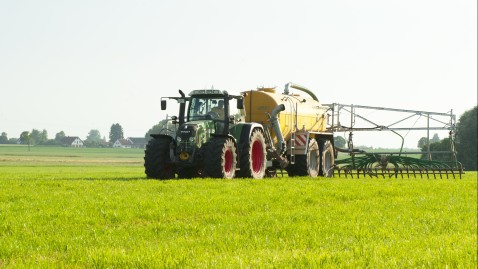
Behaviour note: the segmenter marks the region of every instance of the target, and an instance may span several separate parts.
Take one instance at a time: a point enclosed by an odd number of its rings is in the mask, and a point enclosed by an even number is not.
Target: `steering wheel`
[[[220,117],[218,113],[213,111],[209,111],[206,115],[207,115],[212,119],[219,119]]]

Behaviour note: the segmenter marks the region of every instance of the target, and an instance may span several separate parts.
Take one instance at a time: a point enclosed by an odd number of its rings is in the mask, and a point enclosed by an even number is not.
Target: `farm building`
[[[115,148],[132,148],[133,143],[130,140],[126,139],[117,139],[114,143],[112,147]]]
[[[132,147],[135,148],[145,148],[147,143],[146,139],[143,137],[129,137],[128,140],[129,140],[133,143]]]
[[[138,138],[128,137],[130,138],[122,139],[117,139],[113,145],[114,148],[145,148],[146,142],[145,138]]]
[[[70,147],[82,147],[84,146],[83,142],[79,137],[75,136],[66,136],[61,139],[61,143],[63,146]]]

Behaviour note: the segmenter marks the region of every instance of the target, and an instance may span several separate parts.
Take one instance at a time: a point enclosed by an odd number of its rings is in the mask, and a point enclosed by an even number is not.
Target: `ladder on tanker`
[[[295,164],[295,143],[296,135],[295,131],[293,132],[291,132],[290,147],[290,164]]]
[[[297,121],[297,104],[296,104],[295,108],[293,104],[291,104],[291,110],[294,111],[294,116],[291,116],[290,119],[291,136],[290,141],[290,162],[291,164],[295,164],[295,153],[296,141]]]

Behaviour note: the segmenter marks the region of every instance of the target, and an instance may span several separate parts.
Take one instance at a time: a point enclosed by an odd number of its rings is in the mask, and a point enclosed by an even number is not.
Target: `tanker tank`
[[[280,129],[285,140],[288,141],[291,136],[291,132],[303,131],[308,132],[322,132],[326,131],[326,124],[327,120],[326,113],[327,108],[321,105],[314,94],[309,93],[310,96],[305,97],[298,94],[289,94],[288,90],[283,93],[277,93],[275,88],[259,88],[256,90],[252,90],[244,92],[245,96],[244,100],[245,116],[246,122],[256,122],[260,123],[264,126],[270,126],[270,116],[273,110],[279,105],[283,104],[285,109],[279,113],[277,117],[280,124]],[[277,142],[277,135],[273,131],[270,136]]]

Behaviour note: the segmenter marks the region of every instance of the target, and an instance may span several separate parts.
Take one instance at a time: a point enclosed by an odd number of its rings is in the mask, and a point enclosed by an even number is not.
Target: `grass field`
[[[224,180],[202,179],[158,181],[145,179],[142,159],[144,151],[136,149],[86,149],[34,147],[0,147],[0,268],[350,268],[477,268],[477,172],[466,172],[461,179],[341,178],[294,178],[282,177],[259,180],[246,179]]]

